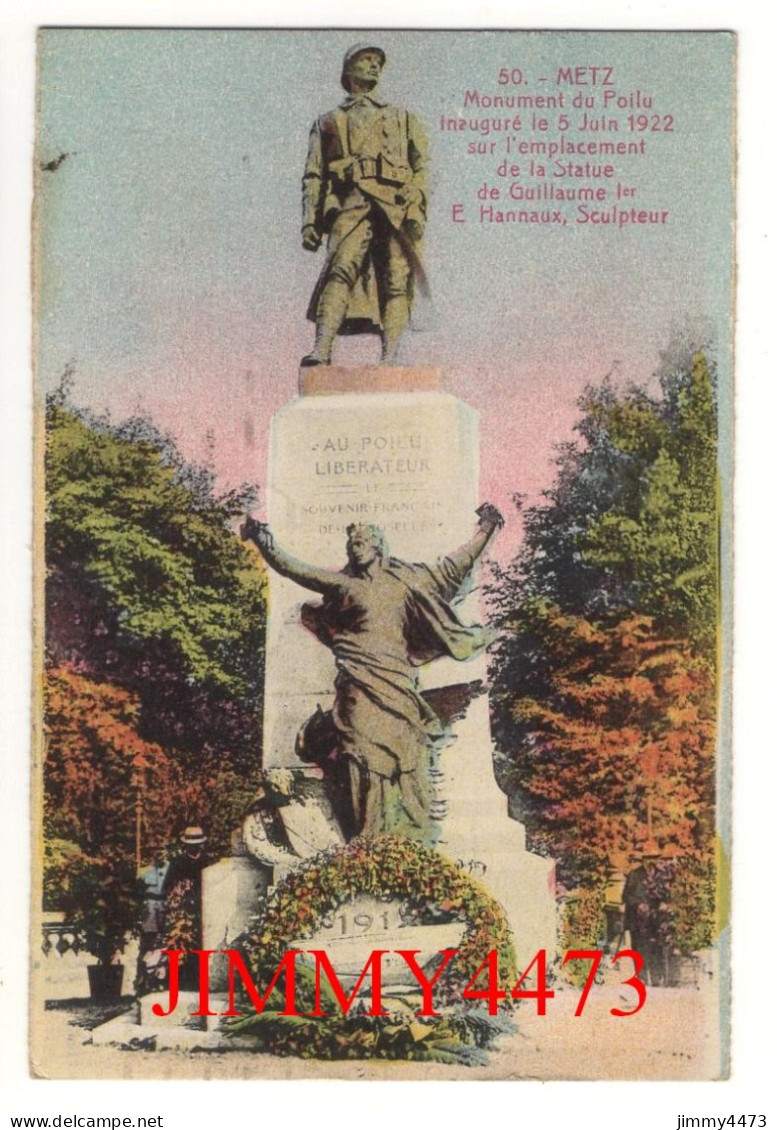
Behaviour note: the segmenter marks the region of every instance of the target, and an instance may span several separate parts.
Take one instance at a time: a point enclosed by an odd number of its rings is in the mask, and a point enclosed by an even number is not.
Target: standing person
[[[660,877],[655,874],[655,865],[660,858],[657,852],[647,851],[633,858],[637,865],[627,875],[622,896],[624,929],[630,933],[631,947],[639,953],[643,960],[643,966],[639,976],[642,981],[653,986],[666,983],[666,950],[662,934],[663,918],[666,912],[666,906],[661,895],[658,881]]]
[[[267,525],[248,519],[241,530],[242,538],[254,541],[273,570],[324,596],[322,604],[303,606],[302,621],[334,653],[337,669],[332,717],[337,759],[347,767],[353,816],[352,834],[374,835],[394,830],[421,840],[428,836],[429,813],[427,778],[430,744],[443,733],[441,723],[419,690],[417,667],[443,655],[464,661],[478,652],[488,642],[483,627],[463,625],[451,607],[485,547],[504,520],[498,510],[488,502],[479,508],[476,531],[466,544],[432,564],[409,564],[389,556],[383,531],[372,525],[352,525],[347,528],[347,565],[340,572],[302,563],[276,545]]]
[[[164,945],[165,916],[164,911],[164,883],[168,867],[168,863],[162,851],[156,851],[152,864],[141,871],[140,877],[144,885],[143,915],[139,940],[138,983],[142,991],[159,988],[164,976],[163,962],[161,950]]]
[[[144,885],[143,919],[141,924],[140,945],[141,953],[157,948],[164,926],[164,884],[168,868],[168,863],[162,851],[156,851],[152,864],[141,871],[140,877]]]
[[[190,956],[191,951],[202,948],[202,871],[206,864],[205,849],[207,838],[201,826],[191,825],[186,827],[180,838],[181,852],[173,858],[169,865],[163,886],[165,921],[165,948],[185,951],[186,955],[179,963],[180,974],[179,984],[182,989],[193,990],[198,986],[198,963],[196,958]]]
[[[393,364],[409,318],[415,282],[424,280],[419,254],[427,213],[427,142],[421,125],[413,115],[382,100],[376,90],[386,59],[383,48],[359,43],[345,54],[341,82],[348,95],[340,106],[318,119],[312,128],[303,180],[302,247],[314,253],[327,235],[327,256],[309,306],[308,318],[317,324],[314,350],[302,360],[302,366],[329,365],[336,334],[379,332],[382,337],[381,363]]]

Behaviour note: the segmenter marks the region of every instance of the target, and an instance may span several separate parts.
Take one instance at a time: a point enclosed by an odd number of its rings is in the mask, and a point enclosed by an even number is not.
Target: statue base
[[[478,414],[442,389],[441,370],[375,366],[356,369],[323,366],[300,371],[310,390],[278,411],[271,423],[266,503],[268,523],[279,544],[299,559],[337,570],[346,564],[346,530],[351,523],[372,523],[384,529],[392,556],[411,562],[433,560],[461,544],[471,535],[478,503]],[[300,606],[312,597],[293,582],[270,572],[265,695],[264,768],[301,766],[293,751],[299,729],[320,704],[326,711],[331,705],[336,671],[332,655],[301,623]],[[424,686],[440,686],[480,676],[464,672],[454,660],[440,660],[421,671]],[[465,619],[478,620],[477,600],[471,597],[457,606]],[[402,391],[375,392],[375,380],[402,381]],[[347,382],[349,391],[334,391]]]
[[[443,389],[442,370],[432,368],[319,366],[300,370],[300,396],[276,413],[271,427],[267,501],[267,519],[278,544],[298,558],[334,570],[345,566],[347,527],[353,523],[373,523],[384,530],[392,556],[411,562],[432,561],[458,547],[471,535],[479,502],[478,414]],[[440,852],[468,869],[505,907],[513,930],[519,963],[525,967],[539,948],[556,951],[553,863],[526,851],[524,828],[508,816],[508,801],[494,780],[487,693],[475,698],[452,728],[452,740],[436,753],[432,781],[437,832],[433,842]],[[298,730],[319,708],[331,709],[336,671],[332,655],[300,622],[301,605],[316,596],[270,571],[265,698],[264,766],[306,772],[294,752]],[[466,662],[443,658],[419,669],[422,690],[435,693],[464,684],[486,684],[486,664],[483,656]],[[455,607],[464,622],[483,621],[473,588]],[[298,815],[288,808],[281,811],[290,838]],[[339,830],[333,827],[331,847],[339,841]],[[325,828],[328,815],[316,823]]]
[[[299,396],[343,395],[353,393],[364,393],[439,392],[443,390],[442,371],[438,368],[407,367],[383,365],[354,368],[332,365],[323,365],[310,368],[301,368],[299,374]]]

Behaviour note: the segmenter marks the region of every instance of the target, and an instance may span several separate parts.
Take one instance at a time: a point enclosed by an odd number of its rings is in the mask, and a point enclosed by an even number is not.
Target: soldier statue
[[[382,338],[381,364],[395,364],[399,343],[408,324],[414,289],[424,278],[419,255],[427,211],[427,142],[419,121],[407,111],[387,104],[375,91],[387,58],[380,47],[359,43],[345,54],[341,82],[348,95],[340,106],[318,119],[312,129],[303,180],[303,248],[315,252],[327,236],[327,255],[309,305],[308,318],[317,325],[313,351],[301,361],[303,366],[330,365],[334,340],[338,334],[380,333]]]

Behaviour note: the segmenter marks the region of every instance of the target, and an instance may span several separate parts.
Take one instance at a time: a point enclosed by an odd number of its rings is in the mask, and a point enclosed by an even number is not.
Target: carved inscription
[[[432,479],[437,468],[429,439],[419,431],[398,431],[325,434],[311,443],[308,452],[311,463],[309,481],[315,485],[314,494],[300,504],[300,516],[318,522],[317,531],[320,535],[342,533],[351,522],[371,522],[379,524],[389,535],[393,532],[417,532],[434,528],[440,524],[444,503],[432,496]]]

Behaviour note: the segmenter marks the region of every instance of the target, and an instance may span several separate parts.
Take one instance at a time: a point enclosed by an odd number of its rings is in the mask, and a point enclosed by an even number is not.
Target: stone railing
[[[42,935],[41,949],[46,957],[55,956],[63,957],[67,954],[78,955],[85,946],[83,935],[75,928],[64,922],[49,920],[41,923]]]

